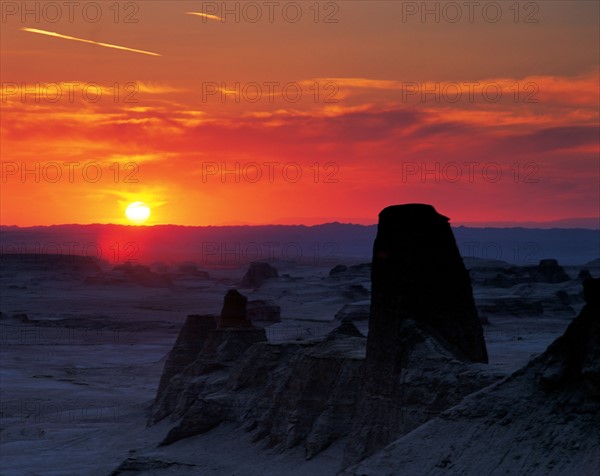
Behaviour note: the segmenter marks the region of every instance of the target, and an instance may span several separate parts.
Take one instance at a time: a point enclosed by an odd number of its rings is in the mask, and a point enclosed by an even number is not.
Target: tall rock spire
[[[422,204],[408,204],[389,207],[380,212],[378,230],[373,252],[371,313],[367,351],[367,361],[379,366],[386,365],[392,373],[399,363],[398,334],[402,320],[411,319],[427,330],[460,360],[476,362],[487,362],[487,353],[482,329],[474,302],[469,274],[464,265],[447,218],[437,213],[433,206]]]

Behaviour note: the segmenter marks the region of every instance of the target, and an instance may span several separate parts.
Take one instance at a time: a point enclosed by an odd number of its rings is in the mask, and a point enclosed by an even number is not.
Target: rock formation
[[[578,317],[572,322],[563,335],[551,344],[544,355],[544,368],[540,377],[540,383],[541,387],[549,390],[574,385],[580,386],[583,391],[600,402],[600,279],[588,279],[583,282],[585,305]]]
[[[227,292],[218,328],[209,330],[200,351],[181,373],[171,376],[152,409],[151,424],[168,416],[175,423],[163,441],[165,445],[190,436],[206,432],[223,422],[232,422],[251,431],[255,440],[264,440],[269,447],[282,450],[302,445],[308,459],[340,439],[345,439],[345,463],[352,463],[372,454],[403,434],[407,433],[459,402],[465,396],[498,380],[500,376],[487,370],[483,364],[487,358],[481,326],[473,302],[469,276],[462,263],[447,220],[427,205],[407,205],[388,208],[382,212],[372,265],[357,265],[340,272],[351,273],[360,280],[371,269],[373,289],[368,339],[363,336],[347,316],[323,341],[272,344],[265,342],[263,329],[254,328],[247,320],[245,297],[234,290]],[[247,284],[257,285],[254,272],[249,270]]]
[[[243,288],[252,288],[256,289],[259,288],[269,279],[278,277],[277,269],[265,262],[252,262],[248,270],[242,279],[240,286]]]
[[[162,374],[157,392],[157,396],[163,394],[171,378],[175,375],[180,373],[190,364],[196,359],[202,348],[210,331],[216,328],[216,320],[214,315],[190,315],[184,324],[173,347],[169,353]]]
[[[499,267],[495,269],[495,276],[487,278],[483,280],[483,284],[487,286],[509,288],[518,284],[529,283],[561,283],[571,280],[568,275],[555,259],[542,259],[537,266],[521,266]]]
[[[453,474],[524,474],[536,476],[573,474],[584,475],[597,474],[600,460],[600,279],[589,280],[584,285],[586,304],[579,315],[570,324],[564,334],[548,347],[546,351],[509,377],[464,399],[460,404],[444,412],[427,424],[402,437],[378,453],[345,471],[343,475],[378,476],[394,474],[428,474],[432,475]]]
[[[166,436],[163,444],[170,444],[183,438],[206,432],[223,422],[234,422],[252,432],[254,440],[263,440],[267,446],[283,450],[303,444],[308,458],[320,452],[336,440],[348,434],[359,396],[366,340],[350,322],[343,322],[341,327],[329,334],[323,342],[274,344],[256,343],[247,349],[226,372],[221,368],[210,373],[195,371],[187,377],[187,385],[179,389],[179,394],[172,396],[176,403],[171,406],[171,417],[178,421]]]
[[[410,431],[452,405],[468,394],[492,382],[494,378],[481,368],[471,366],[471,362],[488,362],[482,327],[474,303],[469,275],[463,264],[447,218],[439,214],[429,205],[411,204],[386,208],[381,213],[373,254],[371,312],[361,402],[345,452],[345,463],[355,462],[372,454],[402,434]]]
[[[460,359],[475,362],[487,362],[487,355],[482,328],[477,316],[469,275],[462,261],[447,218],[438,214],[431,205],[410,204],[388,207],[381,212],[378,230],[373,251],[371,316],[367,352],[367,366],[372,362],[380,369],[383,364],[387,367],[386,372],[393,374],[403,350],[398,346],[399,325],[408,318],[425,327]]]
[[[247,317],[247,298],[234,289],[228,291],[225,297],[217,328],[209,333],[202,350],[203,361],[210,360],[213,365],[220,365],[227,362],[233,362],[238,358],[254,343],[267,341],[264,328],[255,327]]]
[[[220,316],[219,325],[220,329],[228,328],[251,327],[252,325],[246,316],[247,298],[234,289],[228,291],[224,299],[224,302]]]
[[[276,345],[259,344],[253,347],[232,373],[230,385],[238,391],[244,389],[235,406],[244,410],[239,412],[241,424],[253,433],[255,440],[265,440],[267,446],[283,450],[300,445],[304,447],[307,458],[312,457],[349,433],[358,401],[364,360],[366,340],[350,322],[344,322],[321,342],[304,344],[293,343]]]
[[[553,259],[542,259],[536,267],[531,268],[532,279],[536,282],[549,283],[559,283],[569,281],[570,277],[566,273],[563,268],[559,265],[557,260]]]
[[[254,343],[267,341],[265,330],[253,326],[246,316],[246,308],[247,298],[234,289],[226,293],[221,314],[218,318],[212,315],[198,316],[189,316],[180,333],[177,340],[166,361],[156,398],[151,412],[150,423],[154,423],[163,419],[168,415],[177,416],[183,415],[197,398],[195,394],[202,386],[199,382],[210,381],[210,376],[203,379],[198,378],[226,369],[246,352]]]

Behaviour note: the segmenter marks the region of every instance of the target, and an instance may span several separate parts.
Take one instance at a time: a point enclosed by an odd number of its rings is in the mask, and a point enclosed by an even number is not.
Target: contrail
[[[21,28],[21,30],[34,33],[60,38],[93,44],[105,47],[110,48],[133,52],[143,54],[155,56],[162,56],[156,53],[115,45],[83,39],[69,36],[49,31],[31,28]]]
[[[223,19],[220,17],[216,15],[209,14],[196,12],[184,12],[189,15],[193,15],[218,21],[222,21]]]

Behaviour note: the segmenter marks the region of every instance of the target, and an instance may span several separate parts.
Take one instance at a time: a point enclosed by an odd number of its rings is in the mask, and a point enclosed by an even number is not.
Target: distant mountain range
[[[156,261],[193,261],[204,267],[237,267],[256,260],[274,261],[279,260],[298,261],[308,265],[333,266],[341,262],[361,262],[370,261],[377,225],[362,225],[329,223],[321,225],[216,226],[200,227],[171,225],[135,226],[94,224],[90,225],[63,225],[30,227],[0,226],[0,252],[5,253],[65,254],[96,256],[114,263],[129,261],[151,262]],[[506,261],[518,265],[534,264],[545,258],[555,258],[562,264],[583,264],[600,257],[600,231],[595,229],[542,227],[538,228],[519,227],[503,228],[454,226],[453,230],[462,256]]]
[[[548,221],[495,221],[463,222],[455,220],[451,221],[453,226],[463,226],[481,228],[512,228],[519,227],[544,229],[555,228],[578,228],[600,230],[600,217],[576,217],[574,218],[567,218]],[[339,221],[331,217],[305,217],[286,217],[275,220],[270,224],[277,225],[295,225],[299,223],[319,224],[326,223],[337,223]],[[357,217],[343,223],[367,225],[375,224],[373,217],[368,218],[362,217]],[[235,226],[244,225],[241,222],[223,222],[216,226]],[[258,226],[256,223],[250,226]]]
[[[530,221],[524,222],[508,221],[487,223],[481,222],[459,222],[462,226],[473,227],[512,228],[516,227],[533,228],[545,229],[556,228],[579,228],[596,230],[600,230],[600,217],[581,217],[577,218],[570,218],[548,221]]]

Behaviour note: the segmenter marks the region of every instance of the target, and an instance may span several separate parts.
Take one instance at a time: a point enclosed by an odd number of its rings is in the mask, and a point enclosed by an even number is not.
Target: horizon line
[[[114,226],[132,228],[176,227],[183,228],[231,228],[254,227],[307,227],[307,228],[330,225],[342,225],[367,227],[376,226],[378,222],[366,223],[360,223],[345,221],[326,221],[314,224],[296,223],[230,224],[232,223],[219,224],[197,225],[190,225],[171,223],[142,224],[114,223],[109,222],[105,223],[93,222],[95,223],[64,223],[44,225],[30,225],[0,224],[0,229],[5,228],[17,228],[21,229],[34,228],[66,227],[71,226],[83,227],[86,226]],[[458,221],[454,223],[450,222],[450,225],[455,228],[459,227],[474,228],[494,228],[498,229],[505,228],[546,229],[582,229],[600,231],[600,217],[578,217],[536,222],[532,221],[515,222],[503,221],[488,222],[468,221]],[[593,221],[599,222],[593,226],[590,224],[561,225],[560,222],[571,221],[576,221],[576,220]]]

